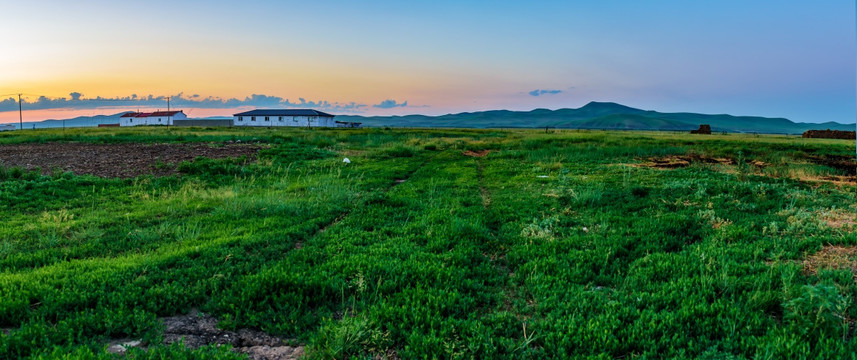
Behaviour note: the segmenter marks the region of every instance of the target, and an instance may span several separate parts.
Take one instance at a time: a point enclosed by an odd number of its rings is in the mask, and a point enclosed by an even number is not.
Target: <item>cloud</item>
[[[564,92],[561,90],[544,90],[538,89],[529,92],[529,95],[534,96],[538,96],[547,94],[549,95],[558,94]]]
[[[134,111],[138,108],[167,108],[166,98],[170,98],[171,107],[176,109],[187,108],[237,108],[246,106],[264,108],[287,108],[308,107],[325,111],[355,113],[361,113],[368,105],[354,102],[330,102],[325,100],[309,101],[301,97],[296,101],[276,96],[261,94],[253,94],[242,99],[236,98],[202,97],[196,94],[186,96],[182,93],[168,96],[152,95],[141,95],[133,94],[129,96],[108,98],[99,96],[89,99],[79,92],[71,92],[68,97],[52,98],[41,96],[35,99],[25,98],[22,105],[25,110],[67,109],[127,108]],[[0,100],[0,112],[18,110],[17,98],[12,97]]]
[[[385,109],[389,109],[397,107],[407,107],[408,105],[407,101],[405,101],[401,103],[397,103],[397,100],[387,99],[378,104],[373,105],[373,107],[378,108]]]

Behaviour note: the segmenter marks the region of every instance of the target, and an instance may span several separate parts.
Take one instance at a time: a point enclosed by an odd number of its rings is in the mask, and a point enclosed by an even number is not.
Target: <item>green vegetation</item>
[[[160,345],[163,328],[159,318],[188,312],[194,308],[217,317],[223,329],[256,328],[307,345],[308,358],[369,358],[395,355],[401,358],[697,358],[714,359],[851,358],[857,349],[855,266],[806,266],[805,259],[830,245],[856,247],[857,195],[852,169],[831,167],[824,159],[853,156],[853,141],[727,135],[699,136],[644,133],[457,130],[105,128],[0,133],[0,144],[51,142],[127,143],[132,142],[250,142],[267,145],[253,162],[204,159],[177,164],[181,176],[112,179],[58,172],[46,175],[13,167],[0,170],[0,358],[114,358],[105,351],[109,338],[143,338],[148,350],[133,349],[129,358],[241,358],[224,347],[189,350],[177,345]],[[652,159],[672,156],[692,159],[689,166],[672,169],[647,168]],[[835,264],[856,264],[852,253]]]
[[[439,127],[464,128],[538,128],[551,127],[563,129],[591,129],[687,131],[698,128],[700,124],[709,124],[715,132],[755,133],[774,134],[800,134],[807,130],[824,129],[854,131],[854,125],[829,122],[819,124],[813,123],[796,123],[784,118],[770,118],[751,116],[735,116],[723,114],[714,115],[691,113],[665,113],[654,111],[647,111],[609,102],[592,102],[578,109],[560,109],[556,110],[540,109],[529,111],[517,111],[499,110],[431,116],[420,115],[364,117],[360,116],[337,116],[337,120],[361,122],[365,125],[372,126]]]

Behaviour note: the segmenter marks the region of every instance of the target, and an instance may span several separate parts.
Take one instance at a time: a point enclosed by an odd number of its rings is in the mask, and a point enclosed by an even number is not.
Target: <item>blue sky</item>
[[[542,1],[535,4],[513,1],[354,2],[334,1],[144,1],[124,2],[90,1],[34,1],[5,4],[0,20],[0,32],[7,34],[0,47],[0,94],[25,93],[34,117],[47,116],[49,110],[87,114],[118,112],[130,106],[157,106],[145,101],[109,102],[128,98],[147,99],[172,96],[201,115],[228,114],[236,108],[259,106],[258,99],[282,98],[281,106],[321,105],[325,110],[365,114],[440,114],[463,111],[579,107],[590,101],[612,101],[643,109],[783,117],[802,122],[854,122],[857,117],[857,68],[854,1],[810,2],[744,1],[691,2],[685,1]],[[11,121],[10,103],[0,101],[0,122]],[[75,101],[70,101],[72,92],[83,94]]]

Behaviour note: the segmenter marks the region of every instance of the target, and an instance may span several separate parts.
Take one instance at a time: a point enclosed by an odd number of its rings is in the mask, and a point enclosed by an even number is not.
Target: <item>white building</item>
[[[279,127],[287,126],[294,127],[343,127],[343,123],[334,121],[334,115],[329,114],[315,110],[307,109],[258,109],[233,115],[233,126],[246,126]]]
[[[7,131],[16,130],[17,128],[17,126],[13,124],[0,124],[0,131]]]
[[[185,120],[187,117],[182,110],[177,111],[160,111],[147,113],[137,112],[126,113],[120,117],[120,126],[156,125],[173,125],[173,120]]]

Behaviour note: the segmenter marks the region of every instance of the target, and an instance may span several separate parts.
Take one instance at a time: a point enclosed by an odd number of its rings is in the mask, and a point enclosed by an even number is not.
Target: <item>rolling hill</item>
[[[529,111],[496,110],[440,115],[371,116],[337,115],[336,121],[360,122],[369,127],[429,127],[452,128],[536,128],[630,130],[686,131],[698,128],[699,124],[710,124],[714,132],[789,134],[799,134],[811,129],[854,130],[854,125],[833,122],[819,123],[799,123],[783,118],[772,118],[749,116],[736,116],[725,114],[669,113],[638,109],[611,102],[591,102],[577,109],[567,108],[554,110],[544,109],[536,109]],[[62,120],[49,120],[25,123],[24,128],[90,127],[106,123],[117,123],[123,112],[112,115],[103,115]]]
[[[580,108],[574,109],[568,108],[555,110],[537,109],[530,111],[518,111],[498,110],[478,112],[469,112],[436,116],[415,115],[397,116],[378,116],[370,117],[343,115],[337,116],[337,120],[361,122],[366,126],[420,127],[485,128],[538,128],[551,127],[565,129],[600,129],[687,131],[698,128],[699,124],[709,124],[715,132],[798,134],[810,129],[853,130],[855,125],[832,122],[820,123],[797,123],[784,118],[772,118],[748,116],[735,116],[726,114],[666,113],[638,109],[611,102],[591,102]]]

